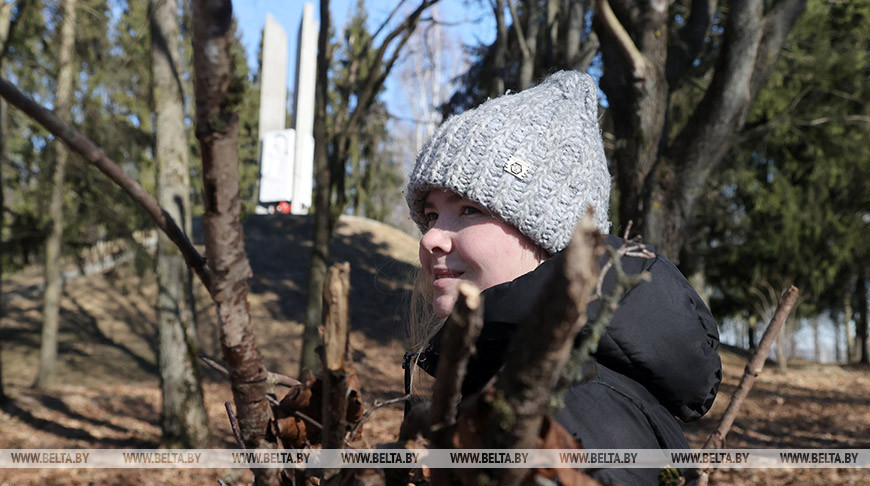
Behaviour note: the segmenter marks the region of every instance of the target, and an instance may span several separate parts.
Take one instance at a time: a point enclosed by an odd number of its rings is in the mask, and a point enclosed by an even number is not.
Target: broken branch
[[[430,412],[430,435],[436,448],[450,448],[450,430],[456,422],[457,410],[461,397],[461,389],[467,370],[467,364],[475,349],[475,344],[483,327],[483,311],[482,298],[479,291],[473,284],[462,282],[458,288],[458,297],[452,314],[446,325],[441,357],[438,362],[437,379],[434,387]]]
[[[598,273],[596,258],[596,247],[601,244],[601,234],[596,230],[591,214],[587,213],[578,225],[568,246],[563,269],[551,283],[553,293],[545,294],[532,313],[529,322],[524,322],[511,342],[505,367],[498,376],[494,392],[488,395],[490,413],[486,433],[483,438],[483,447],[497,449],[526,449],[535,447],[552,390],[569,355],[576,335],[586,323],[586,306],[592,298]],[[528,472],[522,469],[502,469],[492,471],[498,475],[499,484],[506,486],[519,484]]]

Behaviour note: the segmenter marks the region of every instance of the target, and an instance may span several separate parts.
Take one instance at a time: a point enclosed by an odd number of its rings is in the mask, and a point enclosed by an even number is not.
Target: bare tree
[[[804,9],[806,0],[736,0],[729,3],[723,36],[711,80],[699,103],[690,109],[691,116],[674,137],[666,130],[671,96],[691,72],[705,44],[716,10],[716,0],[691,0],[690,13],[676,32],[670,33],[672,1],[597,0],[596,30],[601,43],[604,65],[601,87],[607,95],[614,121],[616,141],[613,157],[621,199],[619,217],[622,224],[630,220],[641,223],[644,239],[673,259],[678,258],[696,201],[712,169],[717,166],[734,143],[734,134],[743,127],[749,108],[768,78],[787,35]]]
[[[55,143],[56,157],[52,175],[52,188],[49,206],[50,230],[45,246],[45,282],[39,368],[35,386],[40,387],[50,386],[55,379],[58,343],[59,313],[62,282],[60,272],[60,254],[64,222],[63,205],[65,170],[69,156],[69,152],[63,143],[59,139]],[[64,0],[61,27],[61,39],[58,62],[59,72],[54,110],[61,119],[70,120],[73,91],[74,59],[76,12],[76,0]]]
[[[390,31],[386,31],[401,2],[369,39],[361,57],[368,64],[365,72],[357,71],[351,84],[355,87],[343,93],[342,106],[354,107],[347,112],[335,113],[331,134],[327,132],[327,111],[329,68],[332,57],[329,47],[330,14],[328,0],[321,0],[320,7],[321,22],[318,43],[317,80],[315,104],[314,137],[315,141],[314,166],[316,189],[314,197],[315,219],[313,246],[307,291],[307,298],[300,365],[300,377],[308,370],[316,370],[319,364],[314,350],[319,342],[318,327],[321,323],[322,305],[322,291],[325,280],[333,225],[346,204],[344,180],[352,139],[360,130],[376,104],[378,95],[424,12],[439,0],[420,0],[419,4]],[[335,192],[335,206],[330,195]],[[382,39],[379,45],[374,44],[378,38]],[[359,63],[362,59],[355,59],[352,63]],[[355,103],[349,103],[352,95]],[[358,69],[351,65],[352,72]]]
[[[201,448],[208,445],[210,438],[198,364],[199,349],[193,310],[192,276],[179,251],[165,233],[158,233],[156,272],[158,288],[157,312],[159,335],[159,364],[162,399],[161,426],[163,435],[162,444],[167,447]],[[155,162],[157,175],[156,194],[158,202],[183,228],[186,234],[191,234],[190,181],[186,132],[184,121],[184,98],[179,61],[177,0],[151,0],[149,7],[151,32],[152,107],[155,117]]]
[[[467,62],[463,58],[456,40],[448,35],[439,23],[433,23],[424,27],[417,28],[409,40],[404,61],[398,73],[404,97],[413,118],[414,131],[413,144],[407,151],[412,161],[442,121],[441,105],[448,101],[452,92],[452,81],[467,69]],[[430,9],[433,18],[440,14],[437,6]]]

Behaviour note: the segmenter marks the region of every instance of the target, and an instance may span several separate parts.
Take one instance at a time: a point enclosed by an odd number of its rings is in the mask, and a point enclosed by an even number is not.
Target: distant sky
[[[267,12],[271,14],[286,31],[288,40],[288,83],[292,83],[295,78],[295,73],[298,29],[300,25],[304,2],[300,0],[238,0],[233,4],[250,66],[256,68],[258,47]],[[460,39],[464,44],[476,44],[481,41],[490,42],[495,38],[494,20],[488,10],[488,3],[475,0],[442,0],[438,5],[438,20],[452,25],[445,28],[446,32]],[[370,28],[374,29],[381,24],[399,0],[366,0],[366,4],[369,14]],[[337,31],[344,25],[349,9],[356,4],[356,0],[332,0],[330,9],[333,23]],[[386,98],[392,112],[399,115],[406,115],[397,100],[400,96],[388,80]],[[319,20],[319,2],[310,2],[314,4],[315,18]],[[406,4],[411,8],[418,3],[414,0],[407,0]]]

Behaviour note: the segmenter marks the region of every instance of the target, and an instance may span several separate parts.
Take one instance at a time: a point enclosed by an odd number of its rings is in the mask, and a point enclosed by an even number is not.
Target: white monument
[[[318,25],[313,19],[313,4],[305,3],[299,29],[293,111],[294,129],[285,129],[287,41],[284,31],[271,15],[267,15],[264,36],[260,108],[260,184],[258,212],[291,212],[295,214],[307,214],[312,203],[313,165],[314,140],[313,135],[314,101],[314,86],[316,79],[316,61]]]
[[[264,28],[262,58],[259,116],[259,131],[260,141],[268,132],[286,129],[287,70],[288,40],[284,30],[271,14],[267,14]]]

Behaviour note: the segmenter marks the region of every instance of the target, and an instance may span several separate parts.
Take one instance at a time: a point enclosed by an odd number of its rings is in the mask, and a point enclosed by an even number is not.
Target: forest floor
[[[3,281],[3,311],[0,323],[4,390],[12,399],[0,407],[0,449],[37,448],[158,448],[160,443],[160,395],[156,361],[157,339],[154,308],[156,288],[152,272],[138,273],[131,262],[106,272],[74,280],[65,285],[62,303],[58,384],[46,390],[33,389],[39,349],[41,293],[32,287],[41,277],[39,268],[29,268]],[[799,362],[783,373],[769,365],[759,377],[729,435],[727,448],[870,448],[870,369]],[[361,218],[342,218],[332,248],[332,260],[351,262],[352,357],[361,380],[364,403],[398,397],[402,394],[403,315],[415,270],[416,240],[393,228]],[[287,216],[251,216],[245,221],[246,247],[254,274],[249,298],[261,352],[268,369],[296,376],[312,226],[311,218]],[[252,476],[248,470],[94,469],[0,469],[0,485],[177,484],[251,484]],[[869,484],[870,470],[864,469],[715,470],[710,484]],[[724,381],[711,413],[685,428],[691,445],[698,448],[720,418],[743,371],[747,356],[742,350],[722,349]],[[205,399],[216,448],[235,448],[223,403],[232,400],[229,385],[221,375],[205,369]],[[401,419],[401,404],[376,410],[363,429],[358,445],[364,447],[395,440]],[[198,312],[202,352],[218,359],[220,354],[214,308],[202,290]]]

